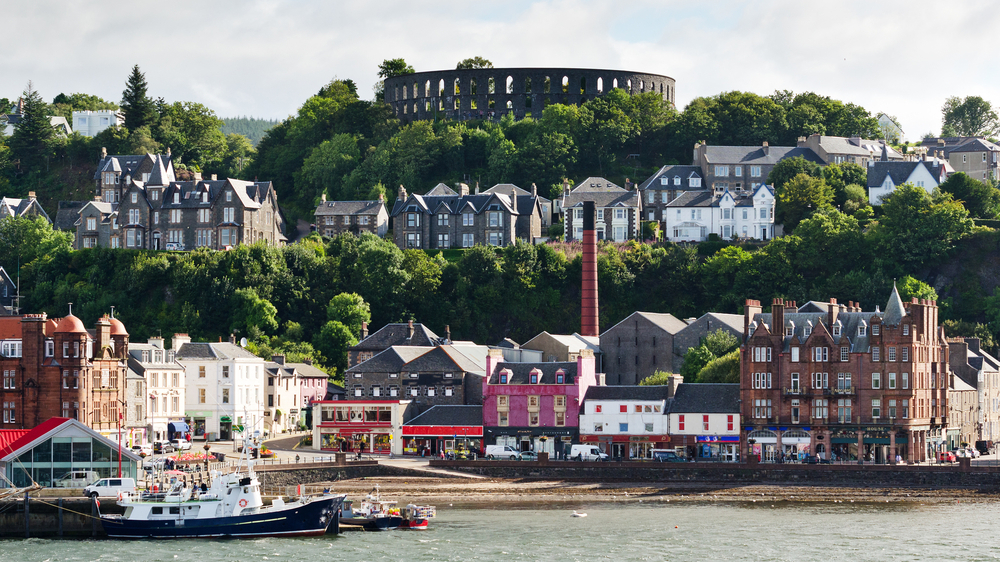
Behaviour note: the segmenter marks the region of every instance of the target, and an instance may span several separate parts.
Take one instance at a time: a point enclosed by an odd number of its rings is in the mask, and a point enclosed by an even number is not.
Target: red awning
[[[402,434],[404,437],[411,436],[445,436],[450,437],[454,436],[463,437],[483,437],[483,426],[402,426]]]

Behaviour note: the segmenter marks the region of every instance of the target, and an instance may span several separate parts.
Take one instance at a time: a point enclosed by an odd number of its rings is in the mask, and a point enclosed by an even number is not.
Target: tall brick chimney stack
[[[583,211],[583,259],[581,316],[582,322],[581,335],[588,336],[599,336],[598,286],[596,253],[597,249],[597,243],[595,225],[595,205],[593,201],[585,201]]]

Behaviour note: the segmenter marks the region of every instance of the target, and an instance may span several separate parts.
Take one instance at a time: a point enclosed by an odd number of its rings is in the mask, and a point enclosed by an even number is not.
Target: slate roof
[[[54,228],[60,230],[73,230],[82,208],[89,201],[59,201],[57,211],[56,218],[53,224]]]
[[[881,187],[887,175],[892,179],[893,185],[897,186],[905,183],[918,166],[925,166],[932,177],[939,181],[942,173],[940,168],[942,164],[936,159],[909,161],[876,161],[867,168],[867,188],[874,188]]]
[[[436,196],[411,194],[406,200],[396,200],[390,215],[395,216],[405,211],[412,212],[422,212],[428,214],[434,214],[441,211],[446,211],[451,214],[458,214],[469,211],[480,214],[492,205],[496,204],[515,215],[520,214],[512,206],[510,194],[496,193],[488,194],[466,195],[444,195]]]
[[[177,352],[175,356],[178,359],[188,359],[192,360],[209,359],[218,359],[249,358],[258,359],[257,356],[235,344],[227,342],[210,342],[206,343],[198,342],[192,342],[190,343],[185,343]]]
[[[4,197],[0,201],[0,206],[3,210],[0,210],[0,216],[6,216],[19,217],[24,216],[32,209],[37,209],[37,212],[47,220],[51,222],[50,218],[35,198],[23,198],[25,199]]]
[[[519,199],[523,196],[532,197],[531,192],[512,184],[502,183],[504,184],[497,184],[492,187],[481,192],[482,193],[500,193],[509,194],[512,188]],[[537,196],[540,201],[546,202],[550,202],[550,200],[541,196]]]
[[[384,204],[382,200],[374,200],[370,201],[327,201],[320,204],[315,211],[315,216],[336,216],[359,215],[377,215]]]
[[[403,425],[406,426],[483,426],[482,405],[435,405]]]
[[[773,197],[774,191],[772,186],[762,184],[752,191],[751,196],[745,196],[733,195],[727,187],[721,194],[715,194],[714,192],[706,190],[702,191],[692,191],[684,192],[666,205],[666,207],[677,208],[702,207],[718,207],[727,196],[733,201],[735,207],[754,207],[753,195],[754,197],[760,189],[766,189]]]
[[[593,400],[620,400],[643,401],[663,401],[668,400],[669,386],[665,385],[652,385],[648,386],[634,385],[612,385],[608,386],[589,386],[582,401]]]
[[[866,139],[831,136],[819,136],[819,145],[830,154],[841,154],[865,157],[871,157],[874,152],[875,158],[880,158],[884,150],[888,158],[895,160],[902,160],[903,156],[881,140]]]
[[[703,179],[700,166],[691,165],[668,165],[662,167],[655,173],[639,185],[640,190],[651,189],[666,189],[677,190],[706,189],[703,181],[699,187],[691,187],[689,181],[692,176]],[[662,185],[660,181],[660,177],[665,177],[669,180],[667,185]],[[674,177],[679,177],[681,181],[680,185],[674,185]]]
[[[425,197],[432,196],[458,196],[458,193],[445,184],[444,183],[440,183],[430,190],[424,195]]]
[[[705,146],[705,161],[709,164],[774,164],[786,158],[801,157],[821,165],[826,164],[812,149],[801,147],[791,147],[769,146],[766,154],[762,146]]]
[[[1000,146],[986,139],[974,138],[971,140],[949,150],[948,153],[957,152],[957,153],[970,152],[1000,151]]]
[[[560,344],[566,347],[568,352],[575,353],[585,349],[590,349],[596,353],[600,352],[600,341],[599,336],[583,336],[577,333],[571,335],[559,334],[553,334],[543,331],[527,342],[523,343],[521,348],[530,349],[535,349],[530,346],[535,339],[541,336],[548,336]]]
[[[148,153],[140,155],[109,155],[105,157],[99,162],[95,173],[93,179],[98,180],[102,172],[109,171],[117,172],[123,175],[130,175],[135,176],[136,171],[147,157],[157,162],[158,161],[173,175],[172,156],[169,154],[162,154],[156,155]],[[155,163],[153,168],[156,169]]]
[[[288,363],[281,364],[271,361],[265,361],[265,368],[270,374],[281,377],[286,377],[297,376],[309,378],[329,378],[326,373],[314,366],[304,363]]]
[[[641,204],[639,191],[626,190],[604,178],[596,177],[590,177],[580,183],[570,191],[569,195],[564,197],[563,208],[582,206],[584,201],[593,201],[596,207],[604,208],[618,206],[639,208]]]
[[[532,370],[537,369],[542,373],[537,384],[556,384],[555,374],[561,368],[566,376],[565,384],[575,384],[575,378],[577,374],[577,362],[512,363],[506,362],[499,362],[494,367],[493,371],[489,376],[489,384],[499,384],[499,371],[504,370],[510,370],[507,385],[525,385],[530,384],[530,374]]]
[[[712,319],[731,328],[740,333],[742,333],[744,326],[744,316],[736,314],[710,312],[705,314],[701,317],[699,319],[707,317]]]
[[[401,345],[391,347],[375,355],[371,358],[347,369],[346,373],[399,373],[405,364],[431,350],[434,347]]]
[[[412,339],[410,337],[408,323],[390,323],[371,334],[349,349],[357,351],[378,351],[386,349],[392,346],[432,346],[437,345],[443,341],[441,337],[437,335],[421,323],[413,323],[414,331]]]
[[[670,406],[670,413],[725,413],[740,414],[740,385],[736,383],[683,383],[678,386]]]
[[[636,311],[615,325],[604,331],[607,332],[613,329],[619,325],[633,319],[634,316],[638,316],[647,320],[664,331],[671,334],[675,334],[688,325],[681,320],[668,313],[656,313]]]
[[[884,313],[882,319],[885,324],[893,326],[898,326],[906,314],[901,298],[894,283],[893,289]]]
[[[409,372],[414,373],[461,372],[483,374],[483,368],[470,358],[451,346],[394,346],[357,365],[347,369],[346,373],[390,373]]]

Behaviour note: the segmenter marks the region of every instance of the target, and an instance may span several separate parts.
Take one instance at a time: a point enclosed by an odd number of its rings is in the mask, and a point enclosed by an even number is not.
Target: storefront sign
[[[727,436],[710,435],[708,436],[697,436],[696,442],[701,443],[739,443],[741,438],[737,435]]]
[[[402,430],[402,436],[436,436],[479,437],[483,436],[483,426],[411,426],[403,425]]]

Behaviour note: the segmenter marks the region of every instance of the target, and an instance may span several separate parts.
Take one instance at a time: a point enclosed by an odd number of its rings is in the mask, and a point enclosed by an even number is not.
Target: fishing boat
[[[340,527],[345,530],[385,531],[398,528],[403,522],[403,518],[400,512],[396,507],[397,501],[385,500],[381,499],[379,490],[377,486],[359,502],[344,500],[340,518]]]
[[[418,530],[427,530],[429,523],[429,519],[436,517],[436,508],[433,506],[420,506],[412,504],[408,504],[402,511],[403,522],[401,523],[399,528],[403,529]]]
[[[118,505],[126,508],[123,515],[101,515],[100,519],[108,536],[114,538],[284,537],[303,536],[316,536],[325,534],[345,499],[345,495],[301,496],[287,503],[281,498],[274,498],[270,506],[264,506],[260,491],[260,483],[253,469],[253,460],[246,454],[246,472],[239,471],[242,462],[230,473],[211,472],[211,485],[201,489],[187,487],[178,481],[163,493],[135,495],[125,493],[119,496]]]

